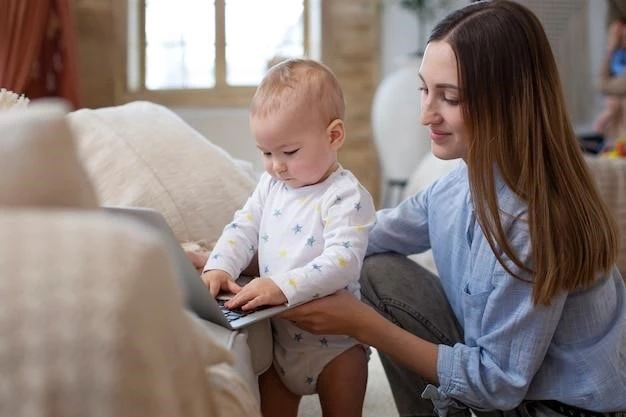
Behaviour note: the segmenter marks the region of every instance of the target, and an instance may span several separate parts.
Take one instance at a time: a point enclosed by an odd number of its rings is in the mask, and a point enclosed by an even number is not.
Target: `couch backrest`
[[[230,222],[235,211],[242,206],[254,187],[255,180],[240,168],[225,151],[214,145],[167,108],[148,102],[135,102],[126,105],[94,110],[83,109],[69,114],[68,120],[76,136],[80,155],[96,188],[100,200],[103,205],[137,206],[153,208],[162,213],[181,242],[202,242],[210,248],[220,235],[224,226]]]

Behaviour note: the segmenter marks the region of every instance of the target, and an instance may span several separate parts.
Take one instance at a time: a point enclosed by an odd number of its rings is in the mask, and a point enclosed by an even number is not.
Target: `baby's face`
[[[252,116],[250,120],[251,130],[257,145],[263,155],[265,170],[273,177],[294,188],[316,184],[326,179],[337,165],[337,151],[338,145],[332,141],[328,128],[316,117],[291,112],[291,114],[274,114],[266,116]]]

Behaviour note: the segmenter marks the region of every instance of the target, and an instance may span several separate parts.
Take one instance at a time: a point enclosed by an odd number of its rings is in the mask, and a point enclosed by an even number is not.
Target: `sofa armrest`
[[[199,327],[199,331],[207,333],[213,341],[227,349],[235,358],[233,367],[238,374],[249,386],[251,390],[260,402],[258,383],[257,377],[268,369],[272,361],[272,347],[271,330],[269,320],[265,320],[250,326],[244,330],[240,331],[236,331],[230,330],[216,324],[198,318],[195,314],[189,312],[187,313]]]

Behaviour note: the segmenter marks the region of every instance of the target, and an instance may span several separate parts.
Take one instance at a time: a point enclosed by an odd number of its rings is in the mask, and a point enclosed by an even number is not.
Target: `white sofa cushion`
[[[227,363],[233,356],[183,312],[182,301],[163,242],[156,232],[140,224],[98,210],[94,193],[77,158],[62,107],[35,106],[25,111],[0,112],[0,126],[8,133],[0,143],[0,243],[0,375],[4,376],[0,388],[0,415],[49,417],[91,415],[124,417],[137,415],[166,416],[238,416],[259,417],[258,403],[249,388]]]
[[[124,417],[147,415],[156,417],[259,416],[258,405],[248,386],[225,364],[232,356],[214,341],[207,332],[196,328],[183,311],[180,292],[175,282],[164,244],[155,232],[135,222],[94,210],[6,210],[0,210],[0,263],[2,271],[0,275],[0,335],[0,373],[9,383],[3,383],[0,392],[0,415],[51,417],[89,415]]]
[[[102,205],[136,206],[153,208],[161,212],[183,246],[212,249],[226,224],[230,222],[235,211],[242,206],[254,188],[256,181],[246,164],[242,164],[198,133],[168,108],[149,102],[135,102],[125,105],[94,110],[84,109],[70,113],[67,117],[76,137],[80,155],[94,183]],[[215,333],[215,337],[237,342],[225,344],[236,352],[244,363],[248,360],[246,339],[253,348],[252,363],[253,374],[261,374],[271,365],[272,357],[269,323],[265,321],[249,327],[244,334],[232,339],[228,331]],[[243,366],[241,374],[248,374]]]
[[[148,102],[133,102],[125,105],[94,110],[84,109],[70,113],[67,118],[76,135],[80,155],[95,186],[102,205],[116,205],[149,207],[162,212],[180,242],[197,242],[210,249],[236,210],[242,206],[254,187],[255,180],[244,170],[222,149],[214,145],[167,108]]]

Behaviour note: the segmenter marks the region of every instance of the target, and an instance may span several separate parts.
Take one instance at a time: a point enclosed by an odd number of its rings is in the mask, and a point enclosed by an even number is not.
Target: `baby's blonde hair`
[[[308,59],[288,59],[275,65],[270,68],[258,87],[252,99],[250,109],[251,115],[264,117],[283,110],[294,111],[300,110],[316,112],[324,123],[328,124],[335,120],[344,118],[345,106],[343,92],[335,75],[328,67],[316,61]]]

